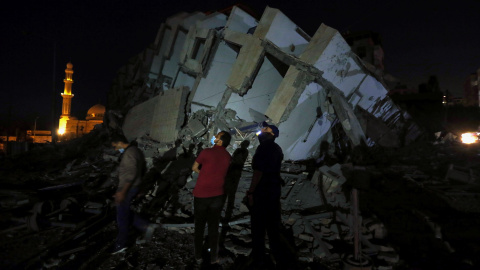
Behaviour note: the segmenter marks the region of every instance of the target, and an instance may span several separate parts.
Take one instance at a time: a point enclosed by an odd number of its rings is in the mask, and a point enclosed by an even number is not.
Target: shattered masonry
[[[268,119],[279,126],[280,135],[277,141],[284,151],[286,160],[302,160],[318,156],[320,143],[325,140],[330,143],[335,139],[332,130],[333,126],[340,125],[355,146],[364,141],[369,145],[397,146],[402,142],[408,143],[419,135],[419,130],[409,119],[408,115],[397,108],[387,96],[387,90],[381,78],[371,65],[363,62],[356,56],[338,31],[323,24],[318,29],[312,38],[278,10],[267,6],[259,22],[239,7],[234,6],[228,15],[217,12],[208,15],[201,12],[181,13],[169,18],[161,26],[153,43],[121,69],[109,93],[109,107],[126,113],[122,129],[129,140],[146,135],[163,143],[170,143],[180,138],[190,142],[205,140],[219,129],[228,129],[235,132],[234,139],[238,142],[253,135],[259,122]]]

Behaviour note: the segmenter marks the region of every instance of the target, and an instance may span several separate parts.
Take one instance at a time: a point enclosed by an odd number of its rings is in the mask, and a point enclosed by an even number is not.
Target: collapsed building
[[[109,107],[125,114],[122,129],[129,140],[148,135],[151,139],[164,143],[171,143],[178,139],[190,142],[207,141],[218,129],[231,131],[236,142],[251,137],[258,129],[257,124],[266,120],[277,125],[281,131],[277,142],[284,150],[286,160],[301,160],[318,157],[322,140],[334,145],[344,133],[354,147],[363,141],[370,145],[398,146],[416,139],[420,132],[408,115],[400,110],[389,98],[381,76],[372,65],[364,62],[356,56],[338,31],[322,24],[312,38],[279,10],[267,7],[259,21],[235,5],[228,14],[215,12],[208,15],[200,12],[176,14],[161,25],[154,43],[137,56],[130,59],[128,64],[121,69],[109,93]]]

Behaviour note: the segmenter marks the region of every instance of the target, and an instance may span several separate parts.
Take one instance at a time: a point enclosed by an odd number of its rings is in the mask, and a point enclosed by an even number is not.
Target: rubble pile
[[[371,148],[364,149],[361,156],[367,165],[361,166],[324,162],[336,160],[331,158],[309,162],[284,162],[281,175],[285,183],[281,197],[284,232],[297,256],[300,269],[305,269],[309,266],[320,265],[334,269],[342,264],[346,255],[353,253],[354,231],[351,191],[353,187],[359,189],[360,224],[359,231],[361,250],[369,259],[371,264],[380,269],[419,265],[421,259],[430,262],[440,259],[444,263],[460,263],[476,265],[478,230],[474,229],[480,222],[477,203],[479,166],[478,147],[461,145],[435,145],[426,141],[416,145],[399,149],[395,152]],[[148,173],[155,176],[143,201],[137,204],[138,211],[148,213],[151,221],[162,224],[162,229],[156,232],[151,243],[140,242],[127,252],[123,261],[109,255],[106,250],[113,245],[116,229],[110,198],[115,188],[116,166],[118,155],[104,143],[85,145],[95,151],[95,156],[82,154],[89,151],[79,151],[77,156],[63,162],[64,169],[31,171],[28,176],[18,177],[14,188],[2,193],[2,244],[3,264],[7,270],[16,264],[36,265],[43,264],[46,268],[70,265],[81,265],[86,269],[92,265],[120,266],[124,264],[136,267],[192,267],[193,201],[192,191],[197,178],[188,176],[180,189],[162,189],[163,183],[172,176],[168,172],[178,161],[186,167],[182,160],[189,151],[180,144],[162,144],[143,137],[137,141],[140,148],[153,153]],[[250,167],[246,165],[237,191],[232,218],[228,224],[222,224],[224,235],[221,265],[227,269],[246,264],[251,248],[249,209],[242,203],[252,175]],[[468,203],[457,202],[454,198],[466,198]],[[31,186],[33,174],[39,182]],[[352,152],[349,160],[355,160],[357,154]],[[179,264],[177,253],[184,257]],[[18,252],[27,247],[30,252]],[[470,229],[463,228],[467,224],[471,225]]]

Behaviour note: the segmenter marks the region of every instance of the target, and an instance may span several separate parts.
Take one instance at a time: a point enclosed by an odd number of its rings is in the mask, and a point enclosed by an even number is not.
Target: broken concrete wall
[[[134,111],[127,114],[124,127],[128,129],[129,136],[137,137],[148,132],[159,140],[174,140],[175,135],[182,139],[208,141],[208,136],[220,129],[229,129],[234,136],[234,141],[242,140],[256,132],[258,123],[267,120],[279,126],[280,136],[277,141],[285,153],[285,160],[299,160],[317,157],[321,141],[331,142],[335,139],[331,131],[333,123],[339,122],[354,146],[364,141],[371,145],[378,143],[398,147],[398,142],[390,143],[387,138],[396,141],[400,140],[391,133],[401,133],[413,141],[419,133],[415,125],[407,122],[410,117],[398,109],[387,96],[387,91],[381,79],[355,55],[338,31],[322,24],[312,38],[308,36],[279,10],[267,7],[259,21],[237,7],[232,7],[230,14],[216,13],[207,15],[200,12],[178,14],[169,18],[161,25],[154,43],[122,68],[109,94],[111,107]],[[179,109],[177,119],[184,117],[187,121],[167,127],[175,130],[163,131],[166,127],[154,121],[152,110],[141,110],[145,113],[152,112],[144,119],[150,119],[157,124],[149,130],[140,121],[137,127],[132,125],[137,117],[133,106],[160,96],[156,106],[163,106],[170,103],[165,93],[182,87],[190,90],[181,95],[186,100],[185,106],[174,105]],[[371,127],[381,123],[382,129]],[[163,114],[172,114],[161,108]]]
[[[163,142],[172,142],[176,140],[180,127],[184,123],[185,113],[184,114],[185,108],[186,98],[189,91],[189,87],[181,87],[168,90],[163,92],[159,99],[159,103],[156,105],[153,117],[150,136],[155,140]]]
[[[123,130],[124,134],[129,141],[136,138],[141,137],[142,135],[150,133],[153,118],[153,114],[156,106],[159,101],[159,95],[141,104],[135,106],[130,109],[127,114],[124,121],[123,126]]]
[[[159,95],[133,107],[127,114],[122,128],[124,133],[128,140],[139,138],[146,134],[155,140],[168,143],[175,141],[177,137],[179,129],[184,122],[185,115],[184,110],[189,89],[188,87],[181,87],[164,91]]]

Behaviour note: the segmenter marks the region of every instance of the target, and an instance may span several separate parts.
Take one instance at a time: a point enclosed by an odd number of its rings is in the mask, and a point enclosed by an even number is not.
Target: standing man
[[[240,147],[235,150],[232,156],[232,160],[226,177],[224,189],[225,191],[225,199],[227,203],[226,205],[225,216],[223,221],[223,225],[222,229],[226,229],[226,226],[230,220],[233,211],[235,199],[235,194],[236,194],[244,165],[248,157],[248,147],[250,144],[250,140],[244,140],[240,145]]]
[[[156,228],[156,224],[149,225],[147,221],[143,219],[131,211],[130,206],[132,201],[137,195],[139,190],[138,187],[146,170],[145,158],[142,152],[134,145],[129,144],[126,138],[122,135],[114,134],[111,139],[111,145],[122,154],[120,164],[118,168],[119,176],[119,185],[114,196],[117,209],[117,219],[118,233],[115,247],[112,254],[120,253],[125,251],[128,237],[129,228],[132,224],[138,229],[143,232],[149,231],[148,235],[153,234],[152,230]]]
[[[277,267],[285,267],[288,263],[287,258],[280,246],[281,209],[280,205],[281,187],[281,179],[280,175],[281,165],[283,158],[283,152],[279,145],[274,141],[279,135],[279,129],[275,126],[263,122],[263,126],[258,137],[260,144],[257,148],[252,161],[253,175],[251,184],[247,194],[250,206],[252,239],[253,245],[252,251],[253,265],[259,267],[264,267],[268,264],[265,258],[265,234],[268,234],[270,249],[276,261]]]
[[[219,234],[218,230],[221,213],[224,201],[224,187],[225,177],[230,164],[231,156],[226,150],[231,140],[231,135],[226,131],[221,131],[215,137],[213,147],[203,150],[195,161],[192,168],[193,171],[199,173],[196,185],[193,191],[194,199],[195,235],[194,242],[195,254],[195,258],[198,264],[202,264],[202,254],[205,226],[208,222],[208,231],[210,250],[210,263],[214,264],[218,263],[218,238]],[[201,164],[201,169],[198,168]]]

